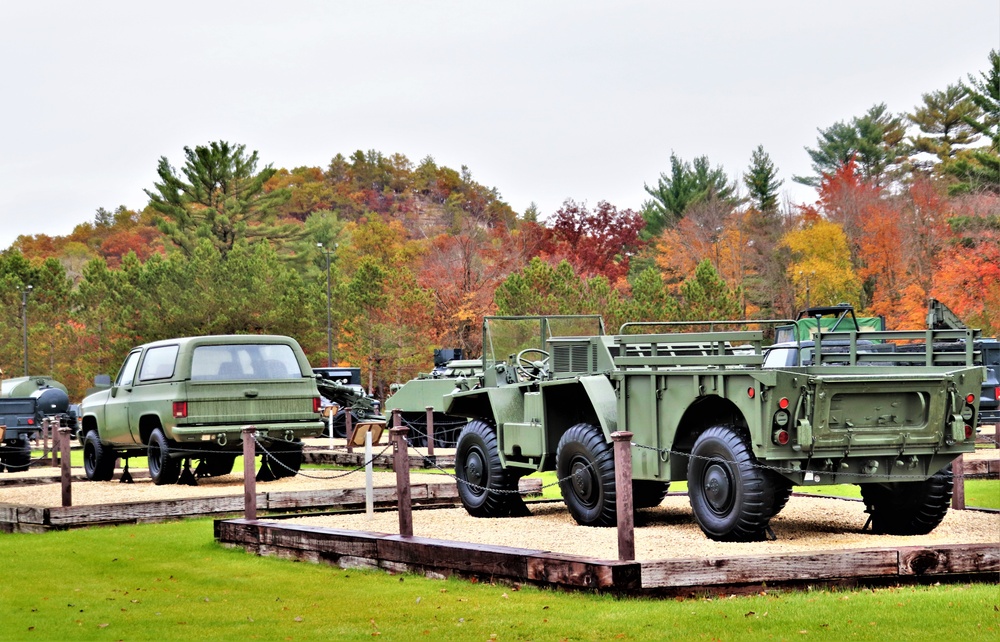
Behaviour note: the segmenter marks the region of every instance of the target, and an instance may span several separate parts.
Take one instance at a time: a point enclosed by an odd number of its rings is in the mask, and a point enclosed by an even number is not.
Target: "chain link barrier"
[[[905,480],[926,481],[930,476],[922,475],[917,475],[878,473],[850,472],[843,473],[832,471],[820,471],[767,465],[749,461],[739,462],[728,460],[718,456],[701,456],[686,452],[654,447],[636,443],[631,443],[632,447],[643,450],[653,451],[660,455],[664,453],[670,456],[679,456],[690,459],[699,459],[705,461],[714,461],[741,467],[747,467],[781,473],[796,474],[810,472],[816,475],[843,476],[860,477],[875,480],[890,480],[894,481]],[[830,481],[830,485],[838,484],[843,482]]]

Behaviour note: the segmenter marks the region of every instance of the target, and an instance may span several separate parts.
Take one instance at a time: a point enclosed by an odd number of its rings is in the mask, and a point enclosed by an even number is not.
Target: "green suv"
[[[320,417],[320,398],[312,370],[299,344],[290,337],[267,335],[219,335],[162,340],[136,347],[129,353],[111,387],[86,397],[81,404],[82,424],[79,437],[84,447],[85,471],[89,480],[106,481],[113,477],[117,458],[147,455],[151,477],[156,485],[177,483],[184,461],[198,460],[197,477],[223,475],[231,473],[235,458],[242,453],[242,428],[248,424],[257,427],[258,453],[262,447],[272,456],[272,471],[276,477],[290,476],[299,469],[302,459],[302,438],[319,435],[323,427]]]

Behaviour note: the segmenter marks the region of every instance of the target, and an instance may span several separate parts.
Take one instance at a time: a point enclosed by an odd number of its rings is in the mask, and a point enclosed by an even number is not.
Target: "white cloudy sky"
[[[497,1],[222,2],[209,0],[164,2],[0,0],[0,58],[5,62],[0,107],[0,250],[21,234],[67,234],[101,207],[144,207],[160,155],[181,166],[183,148],[221,139],[244,144],[276,167],[325,166],[335,154],[371,149],[404,153],[415,162],[428,155],[453,169],[467,164],[477,181],[495,188],[519,212],[534,201],[548,215],[567,198],[638,208],[644,199],[643,183],[654,183],[674,150],[684,160],[703,154],[735,176],[746,168],[753,148],[762,143],[780,169],[790,200],[813,201],[813,191],[791,183],[791,175],[810,173],[804,146],[815,145],[817,129],[856,116],[880,101],[896,112],[910,111],[924,94],[986,69],[988,50],[1000,47],[1000,3],[995,0],[840,0],[836,2],[711,0]]]

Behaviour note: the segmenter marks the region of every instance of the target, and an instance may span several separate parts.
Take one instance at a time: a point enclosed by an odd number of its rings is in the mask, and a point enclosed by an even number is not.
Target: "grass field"
[[[255,556],[214,544],[210,520],[190,520],[148,525],[94,528],[34,535],[0,535],[0,559],[5,560],[0,592],[0,640],[356,640],[376,638],[390,640],[880,640],[995,639],[1000,631],[1000,595],[995,584],[970,584],[847,591],[763,592],[755,596],[652,600],[615,597],[353,570]]]

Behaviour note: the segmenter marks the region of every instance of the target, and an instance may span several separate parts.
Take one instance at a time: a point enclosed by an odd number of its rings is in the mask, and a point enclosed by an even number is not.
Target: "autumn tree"
[[[254,240],[266,238],[273,241],[295,237],[301,228],[292,224],[277,224],[274,209],[289,199],[289,189],[278,189],[268,192],[263,188],[276,171],[269,165],[257,172],[258,151],[247,154],[244,145],[234,145],[221,140],[205,146],[185,147],[185,163],[179,175],[166,158],[161,156],[157,169],[160,182],[154,183],[154,190],[145,190],[151,205],[161,216],[156,220],[160,230],[187,256],[193,255],[200,239],[208,239],[224,257],[240,238]]]
[[[630,259],[641,247],[640,233],[646,223],[641,216],[629,209],[619,211],[616,207],[605,201],[599,202],[593,211],[586,206],[568,198],[548,223],[551,230],[550,244],[546,250],[553,255],[567,258],[579,274],[603,274],[612,284],[628,275]]]
[[[791,261],[787,269],[788,275],[796,294],[796,303],[799,308],[805,308],[808,300],[809,305],[831,305],[845,301],[860,308],[861,281],[854,269],[846,235],[839,225],[818,217],[812,217],[803,221],[801,226],[785,234],[781,242],[791,251]]]

